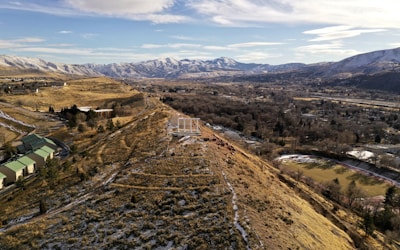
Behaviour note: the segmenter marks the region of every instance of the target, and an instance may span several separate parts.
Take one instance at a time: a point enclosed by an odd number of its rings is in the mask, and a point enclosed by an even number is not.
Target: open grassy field
[[[47,111],[51,105],[56,111],[66,107],[70,107],[74,104],[78,106],[91,106],[94,108],[100,107],[101,108],[112,102],[121,99],[132,97],[132,95],[139,93],[130,87],[114,80],[106,78],[85,78],[83,79],[66,81],[66,86],[54,87],[46,87],[40,88],[38,93],[32,93],[28,95],[4,95],[1,97],[3,101],[32,110]]]
[[[294,172],[301,171],[303,175],[311,178],[315,181],[323,184],[324,183],[331,181],[336,178],[338,179],[344,193],[347,188],[350,182],[354,180],[358,187],[362,188],[369,197],[384,195],[386,191],[390,186],[388,183],[369,176],[364,175],[356,171],[334,163],[328,161],[320,160],[319,162],[305,163],[299,163],[291,161],[286,161],[282,163],[282,169],[287,169]]]
[[[76,80],[67,80],[65,86],[57,87],[46,87],[40,88],[38,93],[32,93],[24,95],[20,95],[2,94],[0,97],[1,101],[0,106],[1,111],[14,119],[35,127],[24,126],[20,124],[4,119],[0,118],[0,121],[16,128],[19,132],[14,131],[10,128],[0,127],[1,142],[11,142],[18,139],[24,133],[34,132],[46,135],[54,132],[57,128],[61,128],[64,125],[55,117],[51,116],[47,113],[51,105],[57,112],[63,108],[68,108],[74,105],[81,106],[90,106],[95,109],[98,108],[110,108],[114,105],[123,105],[131,113],[139,112],[141,107],[144,105],[142,95],[131,87],[111,79],[105,78],[83,78]],[[128,122],[132,117],[128,115],[125,117],[119,117],[118,120],[122,125]],[[64,79],[57,79],[59,81]]]

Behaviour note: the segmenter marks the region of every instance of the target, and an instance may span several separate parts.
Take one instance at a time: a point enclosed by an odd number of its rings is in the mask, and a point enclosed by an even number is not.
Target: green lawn
[[[297,163],[293,161],[287,161],[282,163],[282,167],[292,171],[302,171],[304,176],[311,177],[315,181],[320,183],[324,183],[332,180],[337,178],[342,187],[342,191],[346,190],[349,183],[354,179],[357,185],[357,186],[363,189],[369,197],[370,196],[385,195],[385,193],[390,184],[380,180],[364,175],[353,170],[333,163],[328,161],[322,161],[319,163]]]

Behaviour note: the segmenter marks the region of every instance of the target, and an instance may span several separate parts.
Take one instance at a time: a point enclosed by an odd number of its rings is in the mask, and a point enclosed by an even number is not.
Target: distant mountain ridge
[[[41,59],[35,58],[23,57],[0,55],[0,66],[7,66],[16,68],[24,70],[28,69],[31,70],[37,70],[47,72],[53,72],[66,74],[83,75],[98,76],[102,74],[91,70],[83,65],[77,65],[57,63],[49,62]]]
[[[332,64],[327,69],[325,73],[328,76],[333,76],[341,74],[349,73],[353,76],[363,74],[369,75],[378,73],[382,73],[384,71],[400,71],[400,48],[395,48],[397,49],[382,50],[361,54],[353,56]]]
[[[251,63],[240,63],[231,58],[222,57],[212,60],[192,60],[186,59],[178,60],[171,58],[167,58],[151,60],[135,63],[86,64],[81,65],[56,63],[48,62],[41,59],[24,57],[8,56],[6,55],[0,56],[0,66],[9,66],[21,69],[31,69],[49,72],[57,72],[65,74],[69,74],[95,76],[106,76],[118,78],[174,78],[204,76],[211,77],[225,75],[243,75],[292,72],[307,72],[312,75],[329,78],[346,78],[361,75],[368,75],[385,72],[400,72],[400,48],[376,51],[353,56],[337,62],[323,63],[314,64],[292,63],[278,65],[261,64]]]
[[[152,78],[156,77],[161,78],[178,78],[184,76],[185,74],[206,73],[213,77],[213,72],[219,72],[223,71],[228,72],[235,72],[238,74],[248,74],[274,72],[285,72],[300,69],[306,65],[304,64],[287,64],[275,66],[267,64],[243,63],[238,62],[233,59],[225,57],[221,57],[213,60],[191,60],[187,59],[177,60],[172,58],[168,58],[144,61],[139,63],[116,63],[100,65],[102,64],[85,64],[84,66],[88,68],[101,73],[107,76],[114,77],[132,78],[143,77]]]

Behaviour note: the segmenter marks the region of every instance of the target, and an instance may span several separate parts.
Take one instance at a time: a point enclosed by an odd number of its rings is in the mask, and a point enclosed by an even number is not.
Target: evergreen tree
[[[109,130],[114,130],[115,126],[112,119],[108,119],[107,121],[106,128]]]
[[[364,215],[363,220],[363,228],[367,236],[368,235],[372,235],[375,228],[373,217],[371,216],[369,212],[368,212]]]
[[[389,206],[394,207],[395,203],[396,187],[394,186],[389,187],[386,191],[385,195],[385,199],[384,203]]]
[[[39,208],[40,210],[40,214],[45,214],[47,211],[47,205],[43,199],[41,200],[40,201]]]
[[[103,126],[101,125],[99,125],[97,129],[98,134],[99,133],[103,133],[105,130]]]

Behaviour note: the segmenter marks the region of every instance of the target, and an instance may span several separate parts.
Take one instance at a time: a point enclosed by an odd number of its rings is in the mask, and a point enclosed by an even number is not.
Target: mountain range
[[[293,63],[278,65],[247,63],[238,62],[230,58],[223,57],[212,60],[191,60],[187,59],[179,60],[168,58],[152,60],[136,63],[85,64],[80,65],[76,64],[71,64],[55,63],[36,58],[21,57],[4,55],[0,56],[0,66],[8,66],[20,69],[36,70],[47,72],[54,72],[66,74],[94,76],[106,76],[118,78],[178,78],[201,77],[209,77],[229,75],[246,75],[272,73],[299,72],[307,72],[312,75],[327,78],[345,78],[362,75],[371,75],[384,72],[400,72],[400,48],[383,50],[361,54],[347,58],[338,62],[329,62],[313,64]]]

